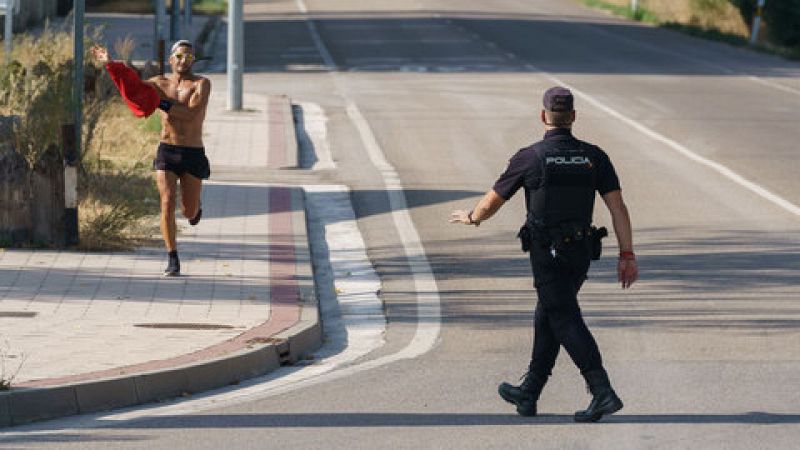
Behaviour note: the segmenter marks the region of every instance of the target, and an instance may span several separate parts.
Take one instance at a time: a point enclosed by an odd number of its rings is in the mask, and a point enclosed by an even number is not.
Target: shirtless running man
[[[172,46],[169,61],[172,71],[171,75],[154,77],[141,83],[153,86],[158,92],[162,126],[161,141],[153,164],[160,196],[161,216],[160,227],[168,254],[168,265],[164,272],[165,276],[180,276],[180,263],[177,250],[175,209],[178,183],[181,191],[182,212],[191,225],[196,225],[202,216],[201,199],[202,181],[210,176],[209,163],[205,155],[202,137],[202,129],[212,84],[207,78],[193,74],[192,67],[195,58],[191,42],[182,39]],[[126,69],[112,66],[107,49],[96,45],[92,50],[95,59],[106,66],[109,71]]]

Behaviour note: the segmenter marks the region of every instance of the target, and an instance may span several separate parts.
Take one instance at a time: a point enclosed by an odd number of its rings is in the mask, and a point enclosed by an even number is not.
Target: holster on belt
[[[566,222],[554,227],[545,227],[528,221],[520,229],[517,236],[520,240],[521,247],[523,252],[528,252],[533,245],[540,245],[544,247],[552,247],[557,249],[565,245],[582,243],[587,245],[591,259],[595,260],[599,259],[602,253],[602,239],[609,235],[605,227],[598,228],[593,226],[572,222]]]
[[[591,260],[599,260],[601,256],[602,252],[602,239],[608,236],[608,231],[606,227],[602,227],[598,228],[594,226],[591,226],[590,229],[589,239],[591,247],[590,248],[590,256]]]
[[[531,231],[527,224],[521,227],[517,235],[517,238],[520,239],[521,248],[523,252],[529,252],[531,248],[532,244],[532,238]]]

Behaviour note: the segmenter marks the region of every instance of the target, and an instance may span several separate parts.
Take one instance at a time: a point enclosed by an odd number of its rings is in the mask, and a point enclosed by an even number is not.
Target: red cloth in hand
[[[131,111],[138,117],[148,117],[157,109],[160,99],[158,92],[152,85],[143,82],[139,77],[136,71],[119,62],[112,62],[107,63],[106,68],[110,75],[112,80]]]

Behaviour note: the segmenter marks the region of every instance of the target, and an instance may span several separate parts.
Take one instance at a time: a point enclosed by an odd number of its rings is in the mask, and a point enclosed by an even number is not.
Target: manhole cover
[[[31,318],[35,317],[38,313],[29,311],[0,311],[0,318]]]
[[[159,329],[168,329],[191,330],[210,330],[233,329],[234,327],[229,325],[198,323],[146,323],[142,324],[136,324],[133,326],[137,327]]]

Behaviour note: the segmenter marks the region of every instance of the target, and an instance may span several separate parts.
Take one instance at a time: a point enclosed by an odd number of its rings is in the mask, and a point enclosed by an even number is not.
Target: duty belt
[[[594,226],[576,222],[567,222],[555,227],[550,227],[538,226],[534,224],[527,223],[521,227],[517,236],[521,242],[522,250],[526,252],[530,251],[532,245],[538,245],[549,248],[557,248],[561,246],[582,242],[585,242],[591,250],[592,259],[599,259],[602,249],[602,239],[609,235],[605,227],[598,228]]]

